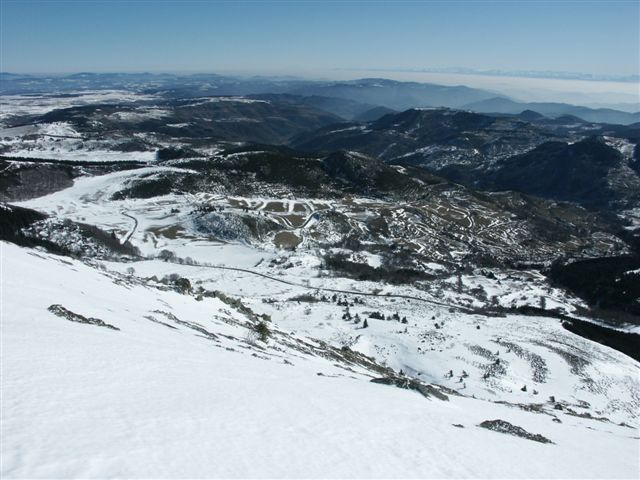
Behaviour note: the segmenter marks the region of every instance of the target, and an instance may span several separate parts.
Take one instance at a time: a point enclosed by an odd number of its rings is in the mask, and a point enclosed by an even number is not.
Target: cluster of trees
[[[408,320],[406,316],[400,317],[399,313],[395,312],[394,314],[385,316],[385,314],[379,311],[374,311],[369,314],[369,318],[373,319],[382,320],[394,320],[399,322],[403,324],[408,324]]]
[[[156,258],[157,258],[166,262],[176,263],[180,264],[189,265],[197,265],[198,263],[190,257],[186,257],[184,258],[176,256],[174,252],[166,249],[162,249],[158,254]]]
[[[388,266],[384,267],[373,267],[367,264],[350,261],[346,254],[329,254],[324,257],[324,262],[323,269],[326,270],[336,271],[355,279],[365,281],[385,282],[393,284],[406,284],[422,280],[431,280],[433,276],[423,271],[407,267]]]
[[[640,271],[640,255],[627,255],[625,256],[601,258],[578,261],[568,264],[557,263],[553,264],[548,273],[552,281],[568,289],[575,294],[586,300],[590,307],[597,310],[604,311],[608,310],[627,314],[637,317],[635,324],[640,324]]]

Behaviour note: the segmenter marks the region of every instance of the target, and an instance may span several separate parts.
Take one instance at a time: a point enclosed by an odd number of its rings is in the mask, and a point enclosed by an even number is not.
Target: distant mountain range
[[[527,110],[532,110],[548,117],[554,118],[565,115],[572,115],[586,121],[595,122],[627,125],[640,122],[640,112],[631,113],[605,108],[600,108],[596,109],[585,107],[561,103],[525,103],[519,102],[503,97],[494,97],[465,105],[463,108],[482,113],[500,113],[517,114]]]
[[[491,91],[463,86],[447,86],[427,83],[405,82],[376,78],[371,78],[348,81],[311,81],[288,78],[255,77],[243,78],[210,74],[178,75],[173,74],[129,73],[80,73],[69,75],[53,75],[47,76],[23,75],[1,72],[0,77],[0,95],[33,93],[46,94],[83,90],[119,89],[149,93],[174,98],[220,95],[267,95],[281,94],[305,97],[315,106],[347,119],[371,120],[373,117],[357,118],[360,114],[377,107],[399,111],[419,107],[441,107],[463,109],[483,113],[519,114],[524,110],[532,110],[551,118],[563,115],[573,115],[585,121],[627,125],[640,121],[640,112],[631,113],[607,108],[591,108],[561,103],[523,103]]]

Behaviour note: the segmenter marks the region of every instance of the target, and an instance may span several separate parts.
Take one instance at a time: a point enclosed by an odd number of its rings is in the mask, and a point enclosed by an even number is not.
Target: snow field
[[[143,318],[143,314],[157,307],[174,313],[177,317],[203,325],[213,333],[235,334],[237,327],[211,318],[239,316],[215,299],[198,302],[192,297],[132,284],[114,283],[114,277],[81,263],[2,243],[2,478],[188,477],[267,478],[277,477],[504,478],[581,478],[586,477],[633,478],[637,473],[637,430],[575,417],[563,417],[563,424],[552,422],[549,416],[469,398],[451,397],[449,402],[428,400],[414,392],[369,383],[361,373],[348,374],[321,357],[289,356],[293,367],[273,357],[256,358],[238,342],[224,337],[221,349],[212,341],[180,327],[175,330]],[[499,418],[554,440],[555,445],[546,445],[478,428],[480,421]],[[54,302],[86,316],[94,315],[118,327],[120,331],[69,322],[45,310]]]

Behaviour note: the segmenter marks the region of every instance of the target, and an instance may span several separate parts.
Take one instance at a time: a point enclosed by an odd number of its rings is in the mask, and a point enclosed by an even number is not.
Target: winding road
[[[123,245],[127,243],[130,239],[137,229],[138,225],[138,220],[134,217],[124,212],[121,212],[122,215],[127,217],[133,220],[134,222],[133,228],[129,231],[122,242]]]
[[[265,274],[251,270],[235,267],[212,265],[187,265],[183,263],[169,261],[169,263],[186,266],[191,266],[199,268],[207,268],[245,273],[264,278],[273,281],[288,285],[315,291],[320,292],[338,293],[352,295],[374,297],[389,299],[394,298],[399,299],[412,300],[439,306],[454,309],[461,312],[471,314],[475,314],[479,313],[477,310],[469,308],[410,295],[396,294],[382,294],[371,292],[366,292],[325,287],[317,287],[278,278]]]

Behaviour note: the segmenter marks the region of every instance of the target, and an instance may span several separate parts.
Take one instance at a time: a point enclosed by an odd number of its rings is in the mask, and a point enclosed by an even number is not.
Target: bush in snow
[[[266,322],[262,321],[254,325],[253,329],[258,335],[260,340],[264,342],[267,342],[268,338],[271,334],[271,332]]]
[[[172,251],[164,249],[158,254],[158,258],[165,261],[173,260],[175,259],[175,255]]]

